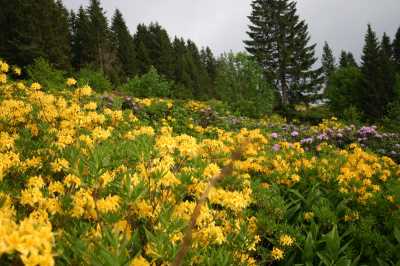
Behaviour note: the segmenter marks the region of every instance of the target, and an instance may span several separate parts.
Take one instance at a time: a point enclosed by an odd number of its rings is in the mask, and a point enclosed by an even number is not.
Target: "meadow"
[[[252,265],[400,265],[400,172],[399,161],[400,147],[398,134],[383,133],[371,126],[358,127],[340,122],[335,118],[327,119],[315,126],[288,123],[276,114],[256,120],[234,115],[223,103],[215,101],[206,102],[155,98],[133,98],[134,108],[121,108],[125,96],[97,94],[91,86],[79,86],[73,78],[66,80],[64,89],[47,88],[38,83],[20,80],[21,69],[0,61],[0,265]]]

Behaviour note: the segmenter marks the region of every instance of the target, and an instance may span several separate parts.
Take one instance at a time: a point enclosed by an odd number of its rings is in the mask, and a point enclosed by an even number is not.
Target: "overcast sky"
[[[248,23],[247,17],[251,11],[250,4],[252,0],[101,0],[102,4],[110,19],[116,7],[120,9],[130,30],[133,34],[138,23],[147,23],[157,21],[168,31],[171,36],[177,36],[192,39],[200,47],[209,45],[216,54],[231,51],[244,51],[243,40],[247,38],[246,32]],[[368,23],[372,24],[379,37],[386,31],[392,38],[400,25],[400,0],[297,0],[299,16],[305,19],[309,26],[312,41],[318,44],[317,54],[320,58],[323,42],[327,40],[337,56],[342,49],[353,52],[358,59],[360,56]],[[81,5],[87,5],[90,0],[63,0],[68,9],[76,9]]]

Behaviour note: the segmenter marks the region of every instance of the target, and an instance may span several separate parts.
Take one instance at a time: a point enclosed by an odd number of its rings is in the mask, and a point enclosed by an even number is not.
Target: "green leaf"
[[[395,226],[394,231],[394,235],[396,239],[398,242],[399,244],[400,242],[400,231],[397,226],[396,228]]]

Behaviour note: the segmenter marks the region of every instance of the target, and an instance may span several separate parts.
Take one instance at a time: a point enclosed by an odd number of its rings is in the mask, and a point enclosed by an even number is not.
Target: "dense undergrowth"
[[[213,177],[218,176],[227,165],[232,165],[232,170],[221,175],[222,179],[210,191],[192,231],[191,248],[184,258],[185,265],[397,265],[400,258],[400,168],[395,157],[379,155],[373,144],[386,137],[371,127],[358,128],[345,125],[334,119],[326,120],[317,126],[291,125],[275,115],[257,120],[231,115],[222,103],[214,102],[178,101],[156,98],[133,99],[135,108],[120,110],[124,99],[117,95],[105,97],[97,94],[88,86],[76,86],[74,79],[69,79],[64,89],[51,93],[39,84],[10,80],[20,72],[1,62],[0,84],[0,265],[168,265],[174,262],[197,201]],[[397,135],[387,135],[391,148],[396,149]]]

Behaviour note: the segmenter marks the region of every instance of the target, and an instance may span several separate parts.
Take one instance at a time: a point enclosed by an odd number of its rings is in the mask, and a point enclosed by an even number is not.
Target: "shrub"
[[[232,54],[224,55],[220,60],[220,66],[217,74],[216,83],[216,90],[219,97],[222,101],[226,102],[232,107],[234,111],[238,112],[243,115],[251,117],[259,117],[263,115],[271,113],[274,103],[274,94],[271,86],[265,80],[263,76],[262,69],[247,55],[243,53]]]
[[[348,67],[346,68],[341,68],[331,75],[326,91],[326,95],[329,100],[329,104],[331,111],[335,113],[339,117],[343,118],[343,111],[350,106],[354,106],[351,108],[359,110],[360,103],[359,102],[359,93],[361,89],[362,73],[358,68],[354,67]]]
[[[104,74],[99,71],[93,69],[88,67],[86,67],[81,69],[79,73],[78,84],[81,86],[85,85],[89,85],[94,89],[99,92],[103,92],[104,91],[109,90],[112,88],[112,84]]]
[[[128,81],[128,82],[119,88],[126,93],[127,93],[136,97],[167,97],[171,95],[171,90],[173,83],[167,80],[159,74],[155,68],[151,67],[148,73],[141,76],[136,76]]]
[[[27,68],[27,72],[30,80],[33,82],[37,82],[41,84],[45,89],[51,89],[49,90],[59,89],[63,88],[65,84],[64,73],[63,71],[57,70],[44,58],[39,58],[34,60],[34,63]]]

